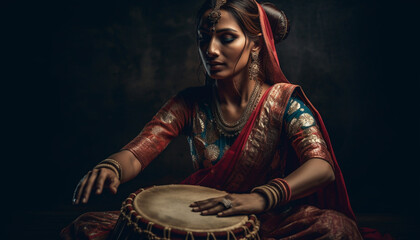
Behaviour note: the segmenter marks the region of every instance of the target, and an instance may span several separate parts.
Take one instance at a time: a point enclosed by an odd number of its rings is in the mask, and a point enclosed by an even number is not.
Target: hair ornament
[[[215,25],[217,24],[221,17],[220,7],[224,5],[226,2],[226,0],[216,0],[215,6],[214,7],[208,16],[208,19],[212,26],[211,30],[212,28],[213,32],[215,29]]]

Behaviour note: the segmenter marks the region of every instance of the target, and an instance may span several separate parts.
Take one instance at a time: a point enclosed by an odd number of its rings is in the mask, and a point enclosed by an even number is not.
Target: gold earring
[[[249,76],[250,80],[257,81],[259,81],[258,77],[260,68],[259,59],[259,52],[255,51],[252,51],[251,54],[251,62],[249,66]]]

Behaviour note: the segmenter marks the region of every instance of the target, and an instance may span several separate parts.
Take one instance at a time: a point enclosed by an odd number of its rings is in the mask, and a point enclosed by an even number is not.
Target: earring
[[[249,76],[250,80],[257,81],[259,81],[258,77],[260,68],[259,59],[259,52],[255,51],[252,51],[251,54],[251,62],[249,66]]]

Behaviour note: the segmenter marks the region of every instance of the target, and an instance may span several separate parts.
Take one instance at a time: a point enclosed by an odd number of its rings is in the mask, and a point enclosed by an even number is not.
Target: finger
[[[212,200],[213,198],[209,199],[207,199],[199,201],[194,202],[190,204],[190,207],[197,207],[201,205],[205,204]]]
[[[112,193],[115,194],[117,193],[117,190],[121,182],[120,181],[115,175],[114,177],[113,177],[108,181],[110,181],[109,188]]]
[[[223,211],[226,208],[221,204],[219,204],[215,206],[214,207],[207,210],[202,211],[201,214],[204,215],[213,215]]]
[[[76,196],[73,200],[75,205],[76,204],[79,204],[81,196],[83,192],[83,190],[86,184],[87,180],[90,176],[91,175],[91,171],[89,171],[79,182],[77,186],[75,192]]]
[[[96,181],[98,173],[98,169],[94,169],[91,174],[87,182],[83,192],[82,199],[81,198],[82,203],[87,203],[89,199],[91,192],[93,186]]]
[[[196,205],[192,210],[195,212],[206,210],[214,207],[218,205],[220,205],[221,198],[214,198],[203,201],[197,202]]]
[[[101,194],[103,189],[104,184],[106,180],[108,177],[112,177],[110,173],[104,169],[103,168],[98,170],[98,173],[99,171],[95,186],[96,191],[94,192],[97,194]]]
[[[242,213],[240,209],[236,207],[237,208],[234,207],[227,209],[223,211],[218,212],[217,216],[222,217],[234,215],[240,214]]]
[[[190,206],[197,206],[205,204],[211,201],[215,201],[213,200],[217,198],[208,198],[210,199],[200,200],[202,201],[197,201],[191,204]]]

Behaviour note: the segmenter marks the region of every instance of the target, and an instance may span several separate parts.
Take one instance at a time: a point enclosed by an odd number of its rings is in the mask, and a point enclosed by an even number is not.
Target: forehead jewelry
[[[216,0],[216,1],[215,5],[213,9],[208,16],[208,20],[212,26],[211,29],[213,31],[215,31],[215,25],[217,24],[221,17],[220,7],[226,3],[226,0]]]

